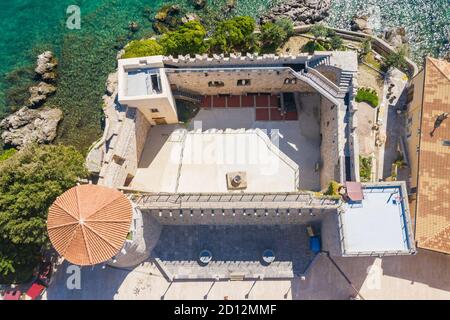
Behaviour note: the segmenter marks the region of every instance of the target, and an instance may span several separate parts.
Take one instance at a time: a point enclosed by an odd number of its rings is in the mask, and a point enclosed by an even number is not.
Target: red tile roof
[[[114,189],[96,185],[80,185],[69,190],[57,198],[49,210],[47,226],[49,237],[51,242],[58,253],[70,262],[77,265],[94,265],[111,259],[122,247],[130,228],[132,217],[132,207],[130,201],[120,192]]]
[[[345,184],[348,197],[353,201],[362,201],[364,198],[362,187],[361,183],[357,182],[346,182]]]
[[[419,247],[450,254],[450,147],[443,144],[444,140],[450,140],[450,118],[443,120],[439,127],[434,128],[438,116],[450,112],[450,63],[442,60],[427,58],[425,65],[421,127],[418,173],[418,182],[416,208],[416,232],[415,236]]]

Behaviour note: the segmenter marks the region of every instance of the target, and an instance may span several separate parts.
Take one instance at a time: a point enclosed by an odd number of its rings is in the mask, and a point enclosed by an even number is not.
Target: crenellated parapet
[[[197,54],[193,56],[189,55],[184,56],[180,55],[178,57],[168,56],[163,58],[163,62],[167,67],[174,66],[198,67],[224,65],[269,65],[292,64],[304,64],[306,61],[318,59],[317,58],[329,55],[331,53],[325,52],[318,55],[309,55],[306,53],[302,53],[297,55],[283,54],[278,55],[274,54],[267,54],[259,55],[258,53],[250,54],[232,53],[226,57],[223,53],[219,55],[215,54],[211,55],[206,54],[200,55]]]

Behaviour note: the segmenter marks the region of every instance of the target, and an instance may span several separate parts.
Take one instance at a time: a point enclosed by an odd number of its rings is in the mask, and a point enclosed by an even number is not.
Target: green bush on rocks
[[[164,55],[164,49],[156,40],[152,39],[145,39],[143,40],[136,40],[129,43],[125,48],[125,52],[122,58],[133,58],[147,56],[160,55]]]

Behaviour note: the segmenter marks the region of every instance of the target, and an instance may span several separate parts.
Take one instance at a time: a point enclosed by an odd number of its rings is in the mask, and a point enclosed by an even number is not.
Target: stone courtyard
[[[216,299],[220,300],[227,296],[229,300],[246,299],[273,299],[277,300],[290,299],[339,299],[346,300],[357,295],[353,288],[359,291],[363,299],[450,299],[450,281],[447,276],[450,265],[450,256],[421,249],[417,255],[379,258],[367,257],[350,258],[346,257],[333,258],[350,281],[351,285],[325,255],[318,255],[316,261],[303,280],[297,277],[291,280],[237,281],[182,281],[168,282],[152,260],[131,269],[103,268],[99,266],[81,268],[80,288],[71,290],[66,286],[69,275],[67,262],[60,265],[50,286],[44,294],[43,299],[53,300],[68,299],[94,300],[103,299],[157,299]]]
[[[320,190],[320,176],[317,166],[320,162],[320,123],[316,100],[308,96],[298,100],[299,120],[256,121],[256,108],[203,108],[187,126],[177,125],[156,126],[150,129],[136,174],[130,186],[138,190],[149,191],[180,192],[223,192],[227,191],[223,181],[226,172],[237,171],[247,172],[251,177],[248,191],[266,192],[273,191]],[[274,147],[280,150],[274,153],[267,149],[265,139],[272,142]],[[251,136],[256,132],[263,140]],[[216,159],[223,153],[223,159]],[[202,179],[202,184],[197,183],[198,179]],[[264,133],[266,137],[259,135]]]
[[[152,253],[163,272],[168,278],[181,279],[228,279],[234,275],[249,279],[261,279],[266,278],[277,279],[290,278],[304,274],[316,255],[309,248],[309,238],[307,234],[305,225],[249,226],[211,226],[164,226],[158,242]],[[212,261],[207,265],[200,265],[199,260],[199,255],[202,250],[209,250],[212,254]],[[262,253],[267,249],[272,250],[276,257],[274,262],[268,265],[262,261]]]

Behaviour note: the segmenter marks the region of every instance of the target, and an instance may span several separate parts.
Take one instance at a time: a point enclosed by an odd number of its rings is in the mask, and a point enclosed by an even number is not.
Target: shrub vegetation
[[[14,155],[17,151],[16,149],[12,148],[10,149],[4,150],[0,149],[0,162],[4,161],[8,159]]]
[[[206,52],[209,49],[205,39],[207,33],[205,27],[198,21],[190,21],[181,26],[175,31],[168,32],[163,35],[159,41],[159,43],[162,47],[165,55],[171,55],[175,56],[180,55],[185,55],[191,53],[201,54]]]
[[[125,48],[125,53],[121,58],[133,58],[147,56],[160,55],[164,55],[164,49],[156,40],[152,39],[144,39],[142,40],[135,40],[129,43]]]
[[[324,44],[320,43],[319,41],[311,40],[312,41],[308,41],[302,48],[302,52],[307,52],[311,54],[312,54],[316,51],[325,51],[328,49],[326,48],[325,48]]]
[[[341,50],[343,47],[343,41],[341,37],[335,34],[330,39],[330,44],[332,49],[335,50]]]
[[[374,89],[368,88],[359,88],[356,96],[355,99],[358,102],[365,102],[372,106],[374,108],[376,108],[379,104],[379,99],[377,93]]]
[[[256,25],[255,21],[252,17],[246,16],[237,17],[219,22],[209,41],[211,50],[211,52],[219,52],[228,54],[232,52],[238,52],[247,53],[256,49],[256,39],[254,32]]]
[[[371,178],[372,164],[372,158],[370,157],[364,157],[360,155],[359,157],[360,167],[360,178],[362,182],[369,182]]]
[[[331,181],[329,184],[327,191],[323,194],[330,196],[338,196],[339,194],[339,189],[341,186],[338,182],[334,181]]]
[[[277,48],[284,44],[293,34],[293,23],[289,19],[283,18],[278,20],[274,23],[268,22],[262,25],[260,38],[262,51],[266,53],[267,52],[275,52]]]

